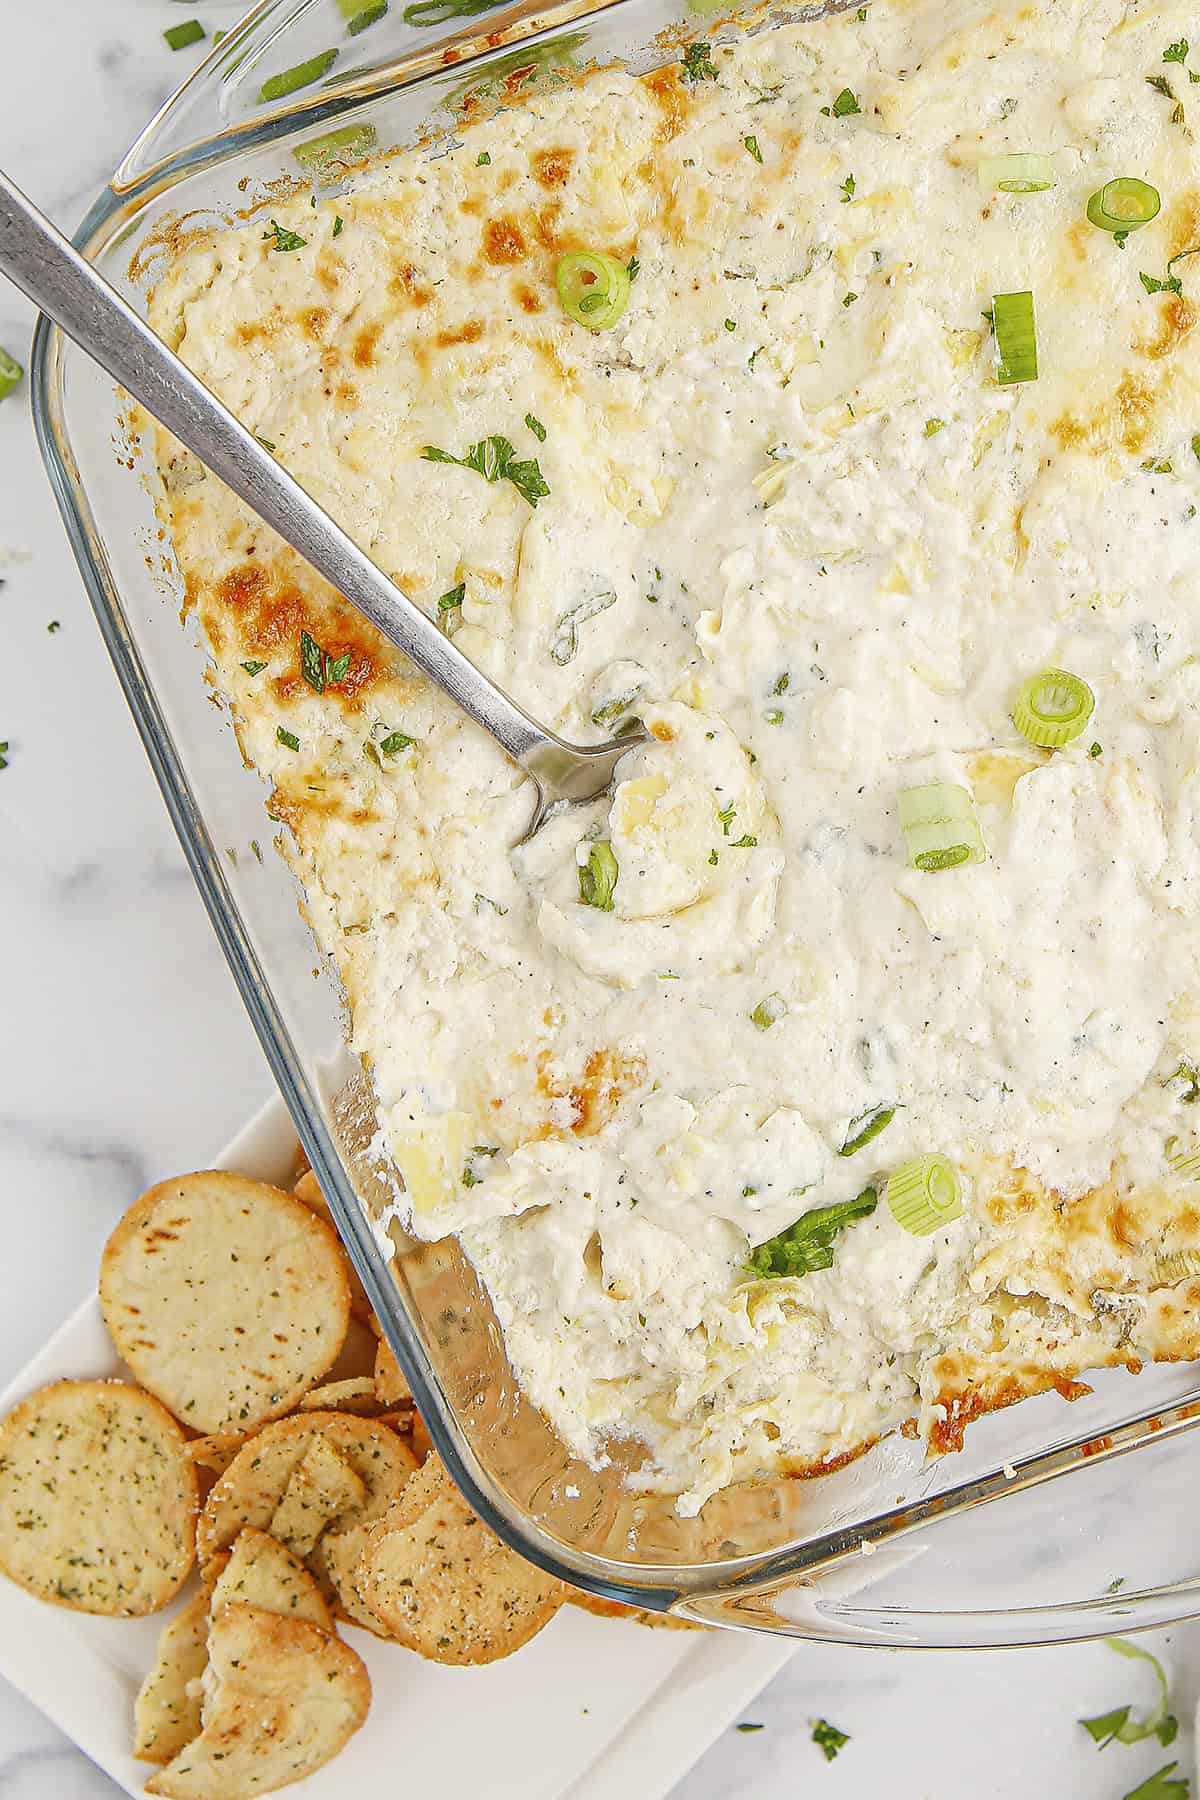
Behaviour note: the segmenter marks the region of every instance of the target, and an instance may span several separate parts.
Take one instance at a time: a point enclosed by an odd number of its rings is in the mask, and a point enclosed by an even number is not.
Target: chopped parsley
[[[856,292],[849,292],[844,298],[842,302],[843,308],[848,308],[858,300],[859,296]]]
[[[753,834],[745,834],[737,840],[732,841],[730,848],[748,848],[757,847],[758,841],[757,836]]]
[[[1160,458],[1147,458],[1140,466],[1142,471],[1160,475],[1173,473],[1173,465],[1168,459]]]
[[[242,669],[251,677],[258,675],[267,667],[267,663],[263,661],[252,660],[241,663]]]
[[[61,622],[57,619],[53,619],[48,622],[47,629],[48,634],[52,635],[58,632],[61,628]]]
[[[1101,757],[1103,753],[1102,746],[1098,741],[1092,743],[1089,749],[1089,757],[1092,759],[1097,759]]]
[[[831,1762],[836,1758],[839,1752],[849,1740],[849,1735],[841,1731],[824,1719],[819,1719],[814,1722],[812,1732],[812,1741],[822,1750],[826,1760]]]
[[[727,318],[724,322],[724,328],[726,331],[731,333],[736,331],[736,323],[734,320]]]
[[[344,228],[344,219],[339,215],[335,215],[332,231],[332,237],[335,238],[339,236]]]
[[[1163,75],[1154,75],[1146,78],[1148,84],[1157,92],[1174,103],[1171,115],[1171,123],[1180,126],[1185,125],[1185,113],[1183,105],[1179,102],[1169,81]]]
[[[381,755],[393,756],[414,745],[416,741],[413,737],[399,730],[389,733],[380,740],[378,748]]]
[[[857,9],[856,14],[856,18],[858,22],[866,22],[868,15],[868,10],[866,5]]]
[[[744,147],[758,164],[762,164],[764,160],[756,135],[750,134],[743,138]]]
[[[838,118],[860,114],[861,108],[857,98],[853,91],[848,88],[844,88],[837,94],[830,109],[822,109],[826,114]]]
[[[1162,55],[1162,63],[1174,63],[1185,64],[1189,53],[1189,44],[1186,38],[1181,39],[1169,45]]]
[[[1158,1701],[1144,1719],[1131,1719],[1132,1705],[1128,1704],[1101,1715],[1079,1721],[1102,1750],[1115,1740],[1129,1746],[1155,1735],[1163,1747],[1169,1747],[1178,1733],[1178,1721],[1168,1710],[1168,1688],[1166,1674],[1157,1658],[1131,1641],[1120,1637],[1109,1637],[1105,1641],[1110,1649],[1124,1657],[1148,1663],[1153,1670],[1158,1687]]]
[[[462,609],[465,598],[465,582],[460,582],[453,588],[442,594],[436,602],[436,609],[439,621],[447,635],[451,635],[462,621]]]
[[[636,255],[633,255],[626,266],[626,271],[631,282],[637,279],[640,272],[640,262]]]
[[[290,252],[306,246],[307,241],[304,237],[280,225],[272,218],[268,230],[262,234],[264,240],[273,238],[272,250],[279,252]]]
[[[718,817],[722,824],[723,834],[728,838],[730,827],[736,812],[736,806],[731,802],[727,807],[718,810]]]
[[[433,446],[425,446],[420,453],[423,460],[451,464],[470,469],[484,477],[490,484],[507,479],[532,507],[551,492],[542,475],[536,459],[518,460],[513,446],[507,438],[496,434],[471,446],[463,458]]]
[[[945,428],[946,421],[937,417],[931,417],[925,421],[924,430],[925,437],[930,438]]]
[[[747,1734],[760,1731],[764,1729],[764,1725],[759,1722],[739,1722],[735,1728],[739,1733]]]
[[[719,864],[719,854],[715,847],[710,852],[708,859],[708,864],[715,866]]]
[[[1172,1773],[1178,1766],[1178,1762],[1172,1762],[1156,1771],[1144,1782],[1124,1796],[1122,1800],[1189,1800],[1189,1784],[1185,1778],[1173,1778]]]
[[[335,658],[322,649],[307,630],[302,630],[300,649],[301,672],[306,682],[319,694],[324,693],[327,688],[339,685],[346,677],[350,664],[350,653],[346,652]]]
[[[278,742],[293,751],[300,751],[300,741],[298,736],[282,726],[278,726],[276,736]]]
[[[706,40],[691,44],[684,53],[683,62],[683,78],[693,83],[705,80],[718,80],[718,73],[711,59],[711,46]]]
[[[855,195],[856,185],[854,174],[850,173],[842,183],[840,189],[842,204],[849,204]]]
[[[1144,272],[1139,272],[1139,278],[1147,294],[1151,295],[1162,292],[1171,293],[1178,295],[1182,295],[1182,284],[1180,278],[1171,274],[1169,268],[1165,278],[1159,279]]]
[[[476,162],[476,167],[488,166],[492,163],[490,153],[486,151],[482,151],[477,157]]]
[[[546,428],[538,418],[530,412],[525,415],[524,423],[540,442],[545,442],[547,435]]]

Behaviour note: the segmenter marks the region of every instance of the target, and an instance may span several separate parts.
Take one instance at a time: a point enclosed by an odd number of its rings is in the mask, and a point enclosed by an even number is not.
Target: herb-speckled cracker
[[[436,1456],[431,1455],[385,1520],[370,1533],[356,1582],[363,1599],[393,1637],[431,1660],[455,1664],[480,1664],[501,1658],[521,1647],[545,1625],[566,1596],[563,1586],[505,1546],[470,1510]]]
[[[294,1196],[337,1232],[331,1209],[314,1173],[309,1168],[297,1181],[293,1189]],[[350,1302],[353,1315],[365,1324],[371,1324],[374,1316],[364,1288],[347,1254],[343,1251],[350,1288]]]
[[[225,1561],[212,1589],[211,1610],[214,1618],[228,1605],[246,1605],[285,1617],[302,1618],[324,1630],[333,1631],[333,1620],[315,1579],[285,1545],[266,1533],[249,1527],[239,1534],[228,1557],[213,1562]]]
[[[158,1644],[155,1663],[144,1679],[135,1702],[133,1755],[141,1760],[168,1763],[201,1731],[202,1690],[199,1685],[208,1663],[209,1594],[207,1588],[196,1595],[164,1628]]]
[[[117,1347],[139,1381],[199,1433],[242,1431],[289,1411],[334,1362],[345,1338],[349,1313],[349,1285],[343,1256],[334,1232],[304,1204],[278,1189],[225,1172],[205,1172],[162,1183],[134,1202],[108,1241],[101,1264],[100,1295],[105,1321]]]
[[[180,1800],[244,1800],[282,1788],[315,1772],[338,1753],[366,1718],[370,1699],[369,1675],[358,1656],[347,1645],[307,1621],[235,1604],[214,1615],[208,1644],[212,1689],[201,1734],[147,1783],[147,1792]]]
[[[151,1613],[166,1605],[180,1588],[192,1565],[198,1483],[178,1425],[158,1402],[131,1385],[106,1381],[59,1381],[24,1400],[0,1426],[0,1570],[39,1597],[78,1611],[123,1616]]]
[[[407,1445],[387,1425],[346,1414],[311,1412],[271,1424],[245,1446],[210,1493],[199,1522],[196,1547],[205,1566],[248,1525],[266,1531],[278,1517],[281,1505],[298,1491],[293,1481],[315,1443],[335,1453],[364,1494],[339,1512],[322,1516],[308,1559],[313,1572],[334,1591],[350,1616],[362,1617],[364,1610],[349,1577],[357,1564],[368,1527],[382,1518],[404,1489],[417,1464]]]

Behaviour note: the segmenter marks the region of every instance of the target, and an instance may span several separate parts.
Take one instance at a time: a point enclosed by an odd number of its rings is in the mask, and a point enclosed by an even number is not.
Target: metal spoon
[[[146,324],[40,211],[0,172],[0,271],[190,450],[503,748],[533,780],[538,798],[526,836],[533,836],[556,805],[593,799],[609,788],[616,762],[645,737],[640,729],[593,746],[574,746],[543,727],[467,659],[433,621],[384,574],[278,462]]]

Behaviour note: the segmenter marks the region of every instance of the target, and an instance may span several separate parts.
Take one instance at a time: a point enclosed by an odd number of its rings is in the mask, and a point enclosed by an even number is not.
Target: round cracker
[[[169,1603],[185,1580],[194,1560],[194,1528],[198,1503],[197,1480],[179,1425],[159,1402],[127,1383],[99,1381],[58,1381],[27,1398],[0,1424],[0,1570],[41,1598],[73,1610],[115,1616],[135,1616],[157,1611]]]
[[[370,1681],[361,1659],[346,1644],[307,1621],[240,1605],[227,1606],[214,1616],[208,1642],[211,1691],[201,1734],[146,1784],[147,1792],[177,1800],[240,1800],[275,1791],[314,1773],[336,1755],[365,1721],[370,1701]]]
[[[336,1224],[331,1209],[314,1173],[309,1168],[296,1182],[292,1191],[295,1197],[325,1222],[336,1232]],[[371,1306],[360,1279],[343,1247],[347,1275],[350,1286],[350,1303],[353,1314],[360,1322],[367,1324],[373,1316]]]
[[[511,1654],[541,1630],[564,1600],[564,1585],[524,1560],[496,1537],[468,1507],[436,1455],[431,1454],[384,1521],[370,1532],[356,1581],[361,1597],[394,1638],[432,1661],[460,1665],[483,1664]]]
[[[289,1494],[294,1497],[308,1450],[316,1442],[341,1456],[363,1491],[362,1501],[321,1523],[313,1549],[303,1559],[328,1592],[334,1592],[347,1614],[372,1629],[380,1628],[359,1597],[353,1579],[369,1527],[382,1518],[401,1495],[417,1464],[407,1444],[385,1425],[349,1414],[310,1412],[270,1424],[243,1448],[209,1494],[198,1524],[196,1548],[205,1567],[248,1526],[266,1532]]]
[[[347,1332],[350,1296],[345,1262],[334,1232],[303,1204],[281,1190],[225,1172],[204,1172],[159,1184],[133,1203],[108,1241],[101,1263],[100,1295],[105,1321],[116,1347],[138,1380],[193,1430],[207,1434],[246,1431],[289,1411],[335,1362]]]

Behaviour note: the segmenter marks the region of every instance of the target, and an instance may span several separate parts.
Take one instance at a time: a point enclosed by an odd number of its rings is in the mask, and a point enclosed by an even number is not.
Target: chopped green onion
[[[546,426],[535,416],[530,412],[525,415],[524,421],[527,427],[539,441],[545,443],[547,435]]]
[[[932,417],[925,421],[924,432],[925,438],[930,438],[945,428],[946,421],[937,417]]]
[[[1000,155],[983,159],[978,170],[980,182],[985,188],[1020,194],[1044,191],[1055,186],[1057,180],[1052,156],[1043,153],[1027,152]]]
[[[578,652],[578,625],[615,605],[617,598],[615,591],[609,590],[582,601],[562,614],[556,623],[555,632],[549,647],[552,660],[561,667],[569,664]]]
[[[592,722],[599,726],[610,726],[629,712],[641,692],[641,684],[606,701],[591,713]]]
[[[835,98],[831,108],[832,116],[838,118],[858,114],[862,111],[854,92],[848,88],[843,88]]]
[[[462,621],[462,609],[465,598],[465,582],[460,582],[455,587],[438,597],[436,607],[439,622],[447,635],[453,635]]]
[[[581,903],[600,910],[613,911],[613,892],[619,876],[619,867],[609,841],[601,841],[590,846],[587,863],[577,866]]]
[[[928,1235],[962,1215],[961,1186],[957,1170],[944,1156],[932,1154],[911,1161],[889,1176],[886,1192],[888,1206],[896,1221],[905,1231],[918,1236]]]
[[[995,295],[993,302],[993,317],[998,359],[998,379],[1001,385],[1009,385],[1037,379],[1038,369],[1033,293],[1025,290]]]
[[[1165,1157],[1168,1165],[1174,1173],[1182,1179],[1193,1180],[1200,1180],[1200,1147],[1193,1138],[1188,1145],[1177,1137],[1171,1137],[1165,1144]]]
[[[779,993],[770,994],[754,1008],[749,1016],[757,1028],[766,1031],[787,1014],[788,1009],[786,1001]],[[714,855],[710,860],[716,860]]]
[[[956,784],[934,782],[901,791],[898,811],[911,865],[926,872],[935,872],[969,862],[984,862],[986,854],[972,798],[966,789]]]
[[[1154,1671],[1159,1691],[1158,1702],[1144,1720],[1130,1719],[1131,1706],[1127,1705],[1107,1714],[1079,1721],[1102,1749],[1115,1740],[1127,1745],[1134,1744],[1155,1735],[1164,1748],[1172,1743],[1177,1735],[1178,1722],[1168,1711],[1168,1684],[1162,1665],[1152,1654],[1125,1638],[1111,1637],[1104,1640],[1109,1648],[1121,1656],[1148,1662]]]
[[[1157,1256],[1153,1268],[1152,1279],[1153,1285],[1172,1286],[1200,1274],[1200,1249],[1189,1248],[1171,1253],[1161,1253]]]
[[[8,352],[0,347],[0,401],[12,393],[19,384],[24,374],[24,368]]]
[[[9,740],[0,741],[0,769],[7,768],[8,764],[7,758],[10,747]]]
[[[1087,218],[1096,227],[1124,238],[1130,232],[1153,220],[1160,211],[1160,195],[1155,188],[1141,179],[1130,177],[1118,177],[1108,182],[1090,197],[1087,208]]]
[[[300,740],[295,734],[280,725],[277,729],[276,737],[278,742],[293,751],[300,751]]]
[[[753,1249],[748,1262],[749,1272],[762,1279],[802,1275],[815,1270],[832,1267],[833,1261],[833,1240],[846,1225],[871,1215],[877,1206],[878,1196],[875,1187],[867,1187],[856,1199],[811,1210],[785,1230]]]
[[[368,122],[336,129],[296,147],[293,152],[295,158],[305,169],[312,169],[343,155],[348,158],[361,157],[376,141],[376,128]]]
[[[750,134],[743,137],[743,145],[756,162],[762,164],[764,160],[756,135]]]
[[[1023,684],[1014,701],[1012,717],[1018,732],[1033,746],[1048,749],[1059,748],[1072,741],[1084,730],[1094,710],[1095,698],[1091,688],[1078,677],[1067,671],[1051,667],[1038,673]]]
[[[254,677],[263,671],[267,666],[266,661],[254,660],[242,662],[240,666],[249,676]]]
[[[178,51],[204,39],[206,34],[203,26],[196,18],[165,29],[163,35],[169,47],[174,51]]]
[[[869,1110],[853,1120],[848,1128],[846,1140],[839,1150],[839,1155],[843,1157],[854,1155],[881,1134],[894,1118],[896,1109],[892,1106]]]
[[[259,96],[262,101],[271,101],[283,98],[300,89],[312,84],[325,75],[340,53],[334,48],[319,54],[293,67],[268,78],[261,86]]]
[[[350,36],[356,36],[388,14],[388,0],[376,0],[365,6],[360,5],[358,0],[339,0],[339,7],[347,21],[347,31]]]
[[[557,265],[556,282],[560,301],[569,318],[593,331],[608,329],[616,323],[625,311],[629,302],[631,283],[628,268],[612,256],[576,250],[562,257]]]

